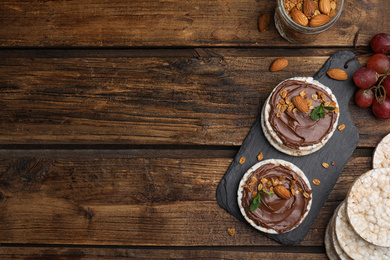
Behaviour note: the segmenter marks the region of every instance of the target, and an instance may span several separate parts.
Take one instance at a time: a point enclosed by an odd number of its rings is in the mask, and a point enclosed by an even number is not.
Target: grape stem
[[[382,83],[390,74],[390,69],[384,74],[378,74],[378,78],[382,77],[378,84],[370,88],[369,90],[373,91],[376,99],[379,104],[381,104],[385,101],[386,97],[386,90],[382,84]]]

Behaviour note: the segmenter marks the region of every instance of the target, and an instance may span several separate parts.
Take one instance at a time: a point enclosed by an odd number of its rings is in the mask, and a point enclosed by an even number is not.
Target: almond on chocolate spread
[[[256,164],[245,173],[240,183],[238,194],[238,202],[241,212],[246,220],[255,228],[263,232],[276,234],[290,231],[298,226],[306,218],[311,206],[311,191],[310,183],[302,171],[297,167],[291,163],[283,160],[269,159]],[[306,198],[304,194],[310,195]],[[267,187],[268,182],[271,187]],[[258,181],[253,182],[254,178]],[[272,194],[272,189],[275,194]],[[255,202],[255,207],[252,206]]]
[[[339,117],[339,110],[337,101],[331,90],[319,82],[310,77],[297,77],[285,80],[276,86],[266,101],[263,107],[261,121],[263,132],[268,141],[278,150],[287,154],[295,156],[307,155],[316,151],[323,147],[333,134],[336,128]]]

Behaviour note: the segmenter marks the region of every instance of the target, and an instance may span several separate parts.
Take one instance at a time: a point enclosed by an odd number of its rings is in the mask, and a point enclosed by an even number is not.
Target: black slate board
[[[358,132],[354,123],[348,110],[348,104],[356,88],[353,82],[353,74],[360,66],[359,61],[356,59],[349,63],[347,70],[348,76],[348,80],[344,81],[337,81],[328,77],[326,73],[329,69],[336,68],[344,69],[344,65],[346,61],[356,56],[351,52],[347,51],[340,51],[330,57],[314,78],[330,88],[338,100],[340,111],[339,125],[344,123],[347,127],[342,131],[336,130],[331,138],[323,148],[313,154],[297,157],[287,155],[278,151],[269,144],[262,132],[260,121],[262,104],[260,104],[259,111],[259,115],[243,143],[235,158],[218,186],[216,195],[218,204],[234,216],[240,220],[246,222],[239,210],[237,200],[237,191],[239,182],[246,171],[257,162],[257,156],[261,151],[266,159],[282,159],[291,162],[300,168],[306,175],[310,182],[314,179],[319,179],[322,183],[318,186],[311,184],[313,191],[313,201],[311,209],[305,220],[295,230],[281,234],[268,234],[258,231],[262,234],[282,244],[289,245],[293,245],[298,243],[303,240],[312,225],[335,184],[356,147],[359,140]],[[327,170],[321,166],[322,162],[327,162],[330,166]],[[241,156],[246,158],[245,164],[240,165],[239,163]],[[335,165],[331,166],[331,161],[334,161]]]

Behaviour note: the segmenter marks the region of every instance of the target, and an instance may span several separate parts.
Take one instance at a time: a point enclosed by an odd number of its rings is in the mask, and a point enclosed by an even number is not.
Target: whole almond
[[[318,2],[320,12],[324,14],[329,14],[331,10],[331,5],[330,0],[319,0],[319,4]]]
[[[270,21],[270,15],[267,13],[263,13],[265,14],[261,14],[259,18],[258,23],[259,30],[260,32],[264,32],[268,26],[268,25]]]
[[[307,17],[302,12],[295,8],[293,8],[290,13],[293,20],[299,24],[305,26],[307,26],[309,22]]]
[[[274,192],[281,198],[286,200],[290,199],[291,195],[289,191],[282,185],[278,185],[274,187]]]
[[[303,4],[303,13],[307,16],[313,16],[315,12],[316,8],[315,3],[314,4],[313,0],[305,0]]]
[[[319,14],[315,16],[310,20],[310,27],[317,27],[325,24],[329,22],[329,17],[327,15],[323,14]]]
[[[292,98],[292,102],[297,109],[303,113],[307,113],[309,109],[307,104],[304,98],[300,96],[295,96]]]
[[[345,70],[335,68],[333,69],[329,69],[331,70],[327,71],[327,75],[331,78],[336,80],[343,81],[348,79],[348,75]]]
[[[280,58],[279,58],[274,61],[270,67],[270,71],[272,72],[279,71],[285,68],[288,64],[288,60],[284,57]]]

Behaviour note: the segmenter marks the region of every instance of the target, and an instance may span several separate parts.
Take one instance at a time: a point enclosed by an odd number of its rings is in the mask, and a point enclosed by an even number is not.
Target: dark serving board
[[[287,155],[278,151],[270,145],[263,135],[260,122],[262,104],[260,104],[259,111],[259,115],[237,154],[220,183],[217,189],[216,197],[219,205],[240,220],[246,222],[239,210],[237,200],[237,191],[240,180],[246,171],[257,162],[257,156],[261,151],[266,159],[282,159],[291,162],[300,168],[306,175],[311,183],[313,191],[313,201],[310,212],[304,221],[295,229],[289,232],[281,234],[268,234],[260,232],[268,237],[286,245],[293,245],[298,243],[303,240],[316,218],[353,152],[358,144],[359,138],[358,132],[348,110],[348,104],[356,88],[353,82],[353,74],[360,66],[360,62],[356,59],[348,64],[347,72],[349,77],[347,81],[337,81],[328,77],[326,73],[329,69],[336,68],[344,69],[344,65],[346,61],[356,56],[351,52],[347,51],[340,51],[330,57],[314,78],[330,88],[336,97],[338,101],[340,109],[340,116],[338,124],[345,124],[346,128],[342,131],[336,130],[331,138],[323,148],[313,154],[297,157]],[[322,182],[319,186],[315,186],[312,182],[313,179],[318,179]],[[245,164],[240,165],[239,163],[241,156],[246,158]],[[330,166],[326,169],[320,165],[324,162],[328,163]],[[335,165],[330,165],[333,160]]]

